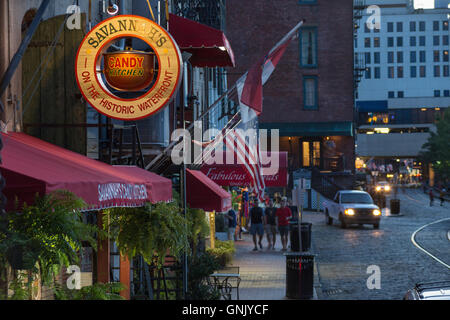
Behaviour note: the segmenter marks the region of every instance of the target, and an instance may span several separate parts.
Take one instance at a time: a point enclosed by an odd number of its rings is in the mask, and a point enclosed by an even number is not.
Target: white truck
[[[339,220],[342,228],[346,228],[349,224],[372,224],[375,229],[379,228],[381,216],[381,211],[379,207],[375,205],[372,198],[367,192],[355,190],[342,190],[337,192],[333,200],[326,199],[324,202],[324,208],[325,218],[328,225],[332,225],[333,220]]]

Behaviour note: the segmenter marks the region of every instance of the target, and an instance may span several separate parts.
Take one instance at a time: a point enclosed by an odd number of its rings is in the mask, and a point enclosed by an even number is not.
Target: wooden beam
[[[126,288],[120,292],[120,295],[127,300],[130,300],[130,262],[127,256],[122,256],[121,254],[120,259],[120,275],[119,277],[120,281]]]

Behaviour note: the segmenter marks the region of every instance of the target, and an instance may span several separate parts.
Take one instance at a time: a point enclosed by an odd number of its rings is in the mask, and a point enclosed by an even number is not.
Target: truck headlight
[[[353,216],[355,213],[356,212],[352,209],[346,209],[345,211],[345,215]]]
[[[388,191],[390,191],[390,186],[385,186],[385,190]]]
[[[381,215],[381,211],[377,209],[374,209],[373,211],[373,215],[376,216],[377,216]]]
[[[377,186],[376,189],[376,191],[380,191],[381,190],[381,186]]]

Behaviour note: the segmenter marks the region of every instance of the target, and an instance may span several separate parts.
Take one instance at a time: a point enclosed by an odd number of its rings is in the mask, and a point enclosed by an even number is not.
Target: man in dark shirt
[[[253,251],[257,251],[257,241],[256,236],[258,233],[259,239],[258,243],[261,249],[262,249],[262,239],[264,234],[263,219],[263,211],[261,207],[259,207],[258,199],[255,199],[254,203],[254,207],[250,210],[250,222],[251,224],[250,229],[250,233],[252,234],[255,247],[254,247]]]
[[[269,201],[268,207],[265,208],[265,231],[267,235],[268,246],[268,250],[269,249],[275,250],[276,236],[277,231],[276,218],[276,212],[277,208],[273,207],[273,201],[271,198]]]

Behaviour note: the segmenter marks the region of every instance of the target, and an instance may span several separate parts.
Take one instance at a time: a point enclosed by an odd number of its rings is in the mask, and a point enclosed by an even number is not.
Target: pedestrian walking
[[[432,188],[431,187],[429,191],[430,207],[433,205],[434,197],[434,196]]]
[[[232,240],[236,241],[236,228],[237,224],[236,213],[234,209],[232,207],[227,213],[226,217],[228,218],[228,229],[227,236],[228,240]]]
[[[272,199],[270,199],[269,202],[268,207],[266,207],[265,212],[265,230],[267,238],[268,245],[268,249],[272,249],[273,250],[275,249],[276,237],[277,230],[276,223],[276,214],[277,208],[274,207],[274,204]]]
[[[281,251],[285,251],[287,250],[287,246],[289,231],[289,220],[292,216],[292,212],[291,211],[287,206],[287,199],[288,198],[284,197],[281,202],[281,207],[277,209],[276,213],[278,229],[279,231],[283,249],[282,247]]]
[[[260,247],[261,250],[262,248],[262,241],[264,233],[263,218],[263,211],[261,207],[259,205],[258,199],[255,199],[254,203],[254,207],[251,208],[250,213],[250,233],[252,234],[254,246],[253,252],[258,250],[257,245],[257,234],[259,239],[258,243]]]
[[[444,188],[442,188],[440,194],[440,206],[443,206],[445,200],[444,198],[446,191],[446,189]]]

